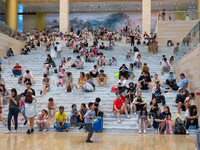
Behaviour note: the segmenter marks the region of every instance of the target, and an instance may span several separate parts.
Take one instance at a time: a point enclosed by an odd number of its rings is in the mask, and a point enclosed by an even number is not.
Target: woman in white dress
[[[52,42],[51,47],[50,45],[51,56],[54,61],[55,59],[57,56],[56,57],[55,45],[54,44],[56,43]]]
[[[35,96],[32,95],[32,91],[30,90],[29,89],[25,97],[25,114],[27,118],[27,127],[28,129],[27,134],[30,134],[34,132],[34,128],[33,130],[34,124],[34,119],[36,115],[36,100]]]

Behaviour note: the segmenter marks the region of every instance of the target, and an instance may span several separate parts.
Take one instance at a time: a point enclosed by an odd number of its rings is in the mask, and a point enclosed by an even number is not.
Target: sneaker
[[[131,119],[131,117],[129,116],[127,116],[127,119]]]
[[[174,133],[170,132],[171,135]]]
[[[92,143],[94,142],[90,140],[86,140],[87,143]]]
[[[136,112],[133,114],[136,115]]]
[[[11,132],[12,131],[8,130],[4,133],[6,134],[10,134]]]
[[[27,134],[31,134],[30,130],[27,130]]]
[[[40,91],[40,95],[42,96],[42,91]]]
[[[14,130],[13,132],[14,134],[17,133],[17,130]]]
[[[65,90],[65,93],[67,93],[67,90]]]
[[[143,133],[142,132],[141,128],[139,131],[139,134]]]
[[[146,134],[147,133],[145,129],[143,133]]]
[[[43,132],[46,132],[48,130],[44,129]]]
[[[73,90],[70,91],[73,92]]]
[[[120,119],[119,121],[118,119],[117,123],[121,123]]]
[[[189,131],[187,129],[186,131],[186,135],[189,135]]]
[[[164,132],[164,134],[167,134],[167,132]]]

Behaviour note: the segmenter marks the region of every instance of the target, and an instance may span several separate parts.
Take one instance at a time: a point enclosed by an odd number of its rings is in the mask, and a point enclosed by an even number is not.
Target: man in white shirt
[[[56,42],[57,47],[56,45],[57,49],[57,58],[59,59],[60,58],[61,59],[62,46],[61,45],[59,42]]]
[[[117,86],[118,87],[118,91],[120,95],[122,93],[128,88],[126,86],[127,82],[128,81],[124,79],[126,78],[122,75],[121,76]]]
[[[162,68],[161,72],[163,76],[164,72],[169,72],[170,70],[170,66],[167,60],[167,58],[164,58],[162,64]]]
[[[32,73],[28,70],[27,69],[23,76],[22,83],[23,86],[26,82],[31,82],[32,86],[33,84],[33,77]]]
[[[195,105],[194,101],[194,97],[195,97],[194,93],[189,93],[191,94],[187,97],[186,98],[184,102],[185,108],[185,110],[189,109],[190,106]]]

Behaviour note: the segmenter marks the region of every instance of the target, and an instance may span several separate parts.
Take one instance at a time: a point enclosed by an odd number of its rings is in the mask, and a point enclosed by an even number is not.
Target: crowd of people
[[[130,38],[133,48],[127,54],[125,60],[131,62],[129,68],[123,63],[119,69],[119,81],[115,86],[115,92],[117,97],[113,102],[113,114],[117,115],[117,123],[121,123],[120,116],[123,112],[130,120],[130,114],[132,109],[134,115],[138,114],[139,129],[139,133],[143,133],[147,133],[146,126],[149,118],[153,117],[153,126],[160,133],[168,133],[172,134],[172,126],[170,108],[166,104],[164,93],[173,91],[178,91],[175,101],[177,105],[179,115],[181,109],[185,111],[187,135],[189,134],[188,129],[190,125],[195,125],[198,129],[198,120],[197,109],[194,103],[194,93],[190,93],[187,89],[188,85],[187,79],[184,73],[179,74],[181,79],[177,84],[176,79],[170,69],[174,62],[173,55],[169,60],[163,55],[161,62],[161,74],[169,73],[166,81],[162,81],[158,78],[158,74],[151,76],[149,68],[146,63],[142,63],[141,56],[139,49],[135,46],[134,41],[141,38],[139,26],[134,32],[125,29],[120,32],[110,31],[105,27],[98,31],[88,31],[85,27],[82,32],[75,34],[72,26],[70,34],[65,33],[49,32],[44,31],[39,33],[35,28],[32,35],[30,33],[28,42],[23,51],[28,52],[40,46],[45,47],[45,50],[50,52],[43,64],[44,68],[42,74],[44,78],[42,82],[43,87],[40,92],[40,96],[46,94],[50,89],[51,81],[50,77],[54,72],[57,78],[56,83],[57,86],[66,86],[65,92],[74,92],[74,90],[81,92],[92,92],[97,89],[93,80],[97,80],[97,87],[107,87],[108,77],[104,71],[104,67],[117,65],[117,59],[114,57],[107,59],[103,52],[107,50],[113,50],[115,47],[115,42]],[[5,87],[6,83],[0,75],[0,100],[1,104],[0,111],[0,120],[5,124],[2,108],[7,101],[9,103],[8,126],[6,133],[11,133],[11,123],[15,123],[15,129],[13,133],[17,133],[18,119],[18,115],[22,115],[25,120],[24,125],[27,125],[27,134],[34,133],[34,121],[36,114],[37,100],[35,94],[35,90],[31,88],[34,83],[34,78],[32,72],[27,69],[22,76],[23,69],[18,62],[12,69],[13,77],[19,77],[18,83],[26,86],[26,90],[22,94],[18,95],[16,88],[11,89],[11,94]],[[94,101],[89,103],[87,108],[85,103],[80,104],[81,109],[77,111],[77,105],[73,104],[71,108],[69,121],[67,123],[67,116],[62,105],[56,113],[56,103],[53,98],[49,98],[46,108],[42,109],[41,113],[38,117],[36,123],[40,131],[46,132],[50,125],[50,121],[54,122],[54,128],[59,132],[68,131],[69,126],[79,127],[80,130],[83,126],[89,133],[86,142],[92,142],[90,139],[93,133],[92,126],[92,119],[99,117],[103,117],[104,114],[100,104],[101,100],[98,96]],[[74,63],[71,58],[62,58],[63,46],[58,42],[54,42],[58,38],[66,42],[66,46],[73,50],[73,52],[78,54]],[[73,72],[67,71],[74,66],[77,70],[84,69],[85,65],[90,62],[94,63],[94,67],[88,72],[81,72],[78,81],[78,85],[74,84]],[[143,38],[148,40],[148,45],[152,49],[147,52],[155,54],[159,52],[156,44],[156,34],[148,35],[145,33]],[[149,105],[147,102],[142,96],[143,90],[149,90],[152,98]],[[142,71],[137,83],[132,82],[128,83],[129,79],[133,80],[135,77],[135,68]],[[157,104],[161,102],[164,107],[163,113]],[[99,44],[99,40],[105,41],[109,41],[109,45],[105,46],[103,42]],[[93,41],[90,47],[86,39]],[[56,68],[55,60],[59,60],[59,63]],[[150,104],[150,111],[147,111]]]

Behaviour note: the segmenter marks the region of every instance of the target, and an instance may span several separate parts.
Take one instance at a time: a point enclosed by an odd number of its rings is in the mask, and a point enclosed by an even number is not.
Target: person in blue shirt
[[[161,113],[161,110],[158,106],[156,109],[156,113],[154,114],[153,121],[153,127],[158,130],[159,133],[163,134],[166,128],[166,119],[164,115],[164,114]]]
[[[166,84],[170,86],[173,85],[175,85],[176,81],[176,79],[173,74],[173,72],[170,72],[166,79]]]
[[[85,121],[85,130],[89,132],[87,137],[86,142],[90,143],[94,142],[90,140],[93,134],[93,130],[92,121],[93,118],[96,118],[95,115],[94,107],[95,109],[94,104],[95,103],[91,102],[88,104],[89,110],[90,111],[86,111],[88,112],[84,115]]]
[[[179,83],[169,86],[173,89],[171,90],[178,90],[180,88],[186,89],[188,85],[188,81],[187,78],[186,78],[184,73],[181,73],[180,75],[181,81],[180,79]]]

